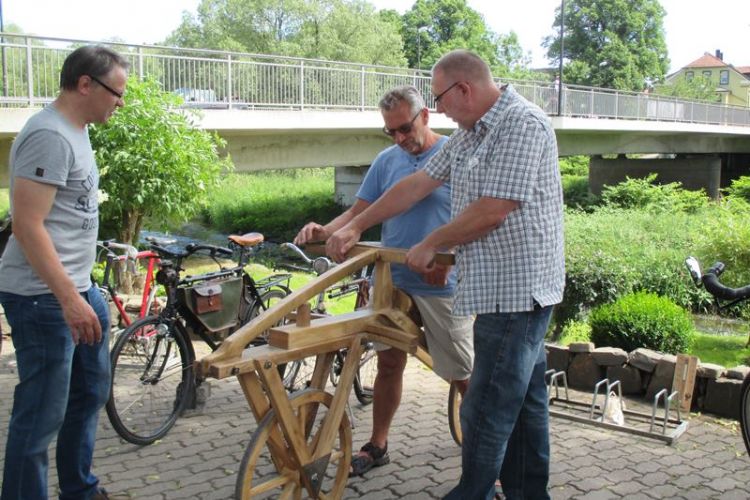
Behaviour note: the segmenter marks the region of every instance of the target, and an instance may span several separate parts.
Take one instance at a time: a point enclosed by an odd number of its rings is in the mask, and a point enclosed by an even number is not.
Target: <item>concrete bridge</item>
[[[200,109],[199,126],[223,136],[238,172],[285,168],[344,166],[337,170],[337,190],[347,199],[365,169],[377,153],[392,142],[381,131],[383,123],[376,106],[380,96],[390,87],[408,83],[417,86],[433,108],[429,73],[417,70],[205,50],[111,44],[131,59],[133,71],[142,77],[155,76],[167,89],[185,97],[185,107]],[[688,186],[705,187],[715,195],[722,180],[750,168],[750,109],[710,103],[685,101],[667,97],[578,86],[565,86],[561,94],[550,82],[511,82],[520,93],[549,113],[556,132],[561,156],[630,154],[673,155],[671,160],[596,160],[592,162],[592,187],[642,169],[659,172],[662,181],[671,181],[675,175]],[[56,95],[55,81],[61,64],[70,49],[50,46],[87,42],[5,34],[2,41],[4,94],[0,100],[0,153],[0,185],[7,184],[7,154],[13,138],[30,115]],[[447,134],[455,130],[455,124],[442,115],[432,114],[429,122],[436,131]]]

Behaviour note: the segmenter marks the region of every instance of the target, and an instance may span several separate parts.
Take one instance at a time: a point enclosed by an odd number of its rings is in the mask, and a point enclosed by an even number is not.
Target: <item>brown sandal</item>
[[[362,475],[374,467],[381,466],[390,463],[390,458],[387,451],[387,442],[384,448],[378,448],[369,442],[361,448],[360,452],[364,452],[364,454],[359,454],[352,458],[351,466],[349,475],[350,477]]]

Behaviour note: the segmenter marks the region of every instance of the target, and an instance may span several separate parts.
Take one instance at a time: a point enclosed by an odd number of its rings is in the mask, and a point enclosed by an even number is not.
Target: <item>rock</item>
[[[727,378],[738,380],[744,380],[750,372],[750,367],[744,365],[740,365],[735,367],[728,369],[726,374]]]
[[[642,378],[641,371],[635,367],[630,365],[626,365],[622,366],[613,366],[607,367],[606,374],[611,383],[619,380],[622,393],[626,395],[638,395],[642,394],[643,381]]]
[[[672,355],[665,355],[657,364],[649,382],[645,397],[647,401],[652,402],[655,395],[663,389],[667,389],[667,396],[669,396],[671,392],[676,362],[676,357]],[[676,403],[679,404],[679,399]]]
[[[697,370],[697,377],[712,379],[717,379],[722,376],[723,376],[726,370],[723,366],[715,364],[707,363],[699,363]]]
[[[704,404],[704,411],[728,418],[739,419],[740,401],[741,395],[742,381],[725,378],[720,378],[716,379],[709,379],[708,382]]]
[[[627,362],[628,358],[627,352],[620,348],[608,347],[603,347],[601,348],[596,348],[592,354],[594,360],[601,366],[609,367],[610,366],[621,366]]]
[[[593,390],[597,382],[604,378],[601,367],[596,363],[590,354],[579,354],[574,356],[568,368],[567,372],[568,384],[573,388],[585,390]]]
[[[630,353],[628,357],[628,364],[632,365],[648,373],[652,373],[656,367],[658,362],[664,355],[661,353],[645,348],[638,348]]]
[[[568,347],[551,344],[547,344],[546,346],[547,354],[547,365],[548,369],[554,369],[556,372],[561,371],[567,371],[571,356]]]
[[[588,342],[574,342],[569,344],[568,348],[571,353],[589,353],[594,351],[595,347],[594,343]]]

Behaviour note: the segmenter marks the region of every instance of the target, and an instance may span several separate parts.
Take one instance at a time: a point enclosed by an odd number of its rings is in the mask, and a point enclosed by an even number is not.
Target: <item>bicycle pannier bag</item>
[[[194,311],[199,315],[222,310],[223,306],[222,295],[222,288],[220,283],[206,283],[192,288],[192,298],[194,302]]]
[[[243,282],[241,277],[233,277],[229,278],[221,278],[197,283],[192,286],[178,287],[178,301],[186,307],[191,315],[198,321],[210,332],[218,332],[227,328],[234,327],[239,323],[240,304],[242,300],[242,292]]]

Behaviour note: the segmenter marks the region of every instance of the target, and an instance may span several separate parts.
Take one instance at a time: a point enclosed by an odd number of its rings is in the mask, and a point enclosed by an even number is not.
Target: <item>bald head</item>
[[[449,52],[438,60],[433,67],[433,73],[439,71],[448,78],[452,80],[462,80],[481,85],[493,85],[493,81],[490,69],[486,62],[475,54],[467,50],[460,49]]]

